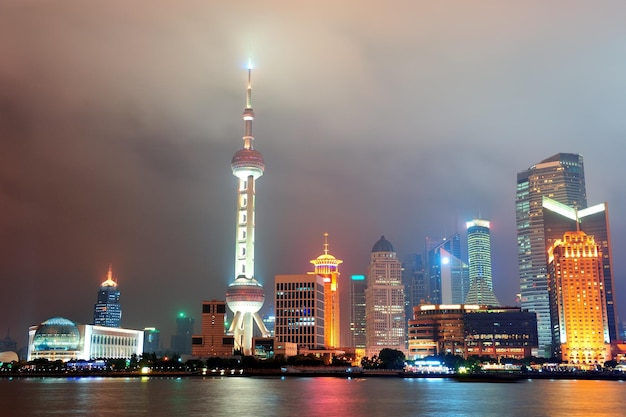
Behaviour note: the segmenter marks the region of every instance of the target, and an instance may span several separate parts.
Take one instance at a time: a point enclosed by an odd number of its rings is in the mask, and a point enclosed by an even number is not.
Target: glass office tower
[[[537,313],[538,331],[538,356],[551,357],[551,333],[550,310],[547,283],[547,259],[542,200],[544,196],[570,207],[580,209],[587,207],[583,159],[580,154],[558,153],[540,162],[517,174],[516,197],[516,218],[518,253],[518,262],[522,308]]]

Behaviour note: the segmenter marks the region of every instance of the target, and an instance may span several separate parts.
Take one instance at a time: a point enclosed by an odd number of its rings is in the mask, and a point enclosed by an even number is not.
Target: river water
[[[306,377],[269,378],[251,377],[220,377],[214,378],[48,378],[14,379],[0,378],[0,417],[39,416],[230,416],[287,416],[306,417],[335,416],[380,416],[391,417],[414,416],[566,416],[570,417],[615,416],[623,414],[626,409],[626,383],[617,381],[557,380],[526,380],[515,383],[458,382],[448,379],[357,378]]]

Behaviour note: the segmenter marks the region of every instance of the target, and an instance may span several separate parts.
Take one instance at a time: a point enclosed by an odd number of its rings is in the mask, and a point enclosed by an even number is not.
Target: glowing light
[[[351,279],[354,281],[363,281],[365,280],[365,276],[363,275],[352,275]]]
[[[450,263],[450,261],[449,257],[444,257],[441,259],[441,263],[444,265],[446,265]]]
[[[247,68],[248,70],[252,70],[254,68],[253,63],[251,58],[250,57],[248,61]]]

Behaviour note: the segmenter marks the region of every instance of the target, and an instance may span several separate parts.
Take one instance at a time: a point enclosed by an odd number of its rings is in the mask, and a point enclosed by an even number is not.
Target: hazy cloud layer
[[[421,251],[425,237],[438,238],[463,228],[464,222],[479,214],[492,221],[495,291],[500,300],[513,304],[518,289],[514,208],[515,174],[555,152],[574,152],[584,154],[589,203],[609,201],[619,309],[624,314],[626,289],[623,283],[626,224],[620,217],[626,206],[621,174],[626,126],[626,53],[625,4],[617,1],[438,2],[394,1],[371,6],[355,1],[300,3],[277,1],[231,3],[190,1],[162,2],[6,0],[0,4],[0,178],[0,327],[24,344],[27,326],[58,315],[89,324],[98,287],[111,262],[122,292],[123,326],[139,328],[152,325],[162,328],[167,347],[176,312],[182,309],[199,320],[201,299],[221,299],[233,274],[235,181],[230,171],[230,158],[241,145],[247,57],[255,60],[253,102],[257,118],[254,124],[255,145],[265,156],[267,168],[257,187],[257,276],[269,289],[274,275],[310,271],[309,260],[321,253],[324,232],[330,232],[330,252],[343,260],[343,279],[365,270],[372,246],[383,233],[402,255]]]

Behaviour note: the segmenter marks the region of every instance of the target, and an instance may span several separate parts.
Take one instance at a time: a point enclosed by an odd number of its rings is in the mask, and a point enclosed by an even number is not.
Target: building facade
[[[537,313],[539,345],[538,356],[548,357],[552,354],[551,341],[550,306],[547,285],[547,258],[542,201],[544,196],[572,208],[584,209],[587,205],[583,157],[577,154],[560,153],[547,158],[517,174],[516,195],[516,218],[519,274],[522,308]]]
[[[180,355],[188,355],[192,354],[192,336],[194,333],[194,325],[195,321],[193,317],[188,317],[186,314],[181,312],[176,319],[176,333],[171,336],[171,349],[176,353]]]
[[[365,298],[366,282],[364,275],[353,275],[351,278],[351,322],[350,327],[352,340],[351,347],[363,350],[363,355],[366,345],[366,302]]]
[[[404,287],[402,283],[402,266],[391,243],[382,236],[372,248],[367,275],[365,295],[366,299],[366,353],[369,358],[378,354],[384,348],[406,351],[405,342],[405,334]]]
[[[452,304],[454,305],[423,305],[415,307],[413,318],[409,320],[409,349],[408,358],[413,359],[421,359],[429,356],[458,355],[466,359],[471,356],[489,356],[495,359],[506,358],[521,359],[531,355],[532,350],[537,348],[536,314],[513,307],[493,307],[473,305]]]
[[[275,346],[284,346],[288,343],[295,343],[299,349],[325,349],[325,314],[324,281],[323,277],[315,274],[297,274],[293,275],[275,275],[275,328],[274,332]]]
[[[160,331],[153,327],[144,328],[144,340],[143,345],[144,353],[150,353],[159,354],[161,351],[160,335]]]
[[[81,325],[61,317],[55,317],[45,321],[38,325],[29,327],[29,336],[27,360],[31,361],[37,359],[47,359],[51,361],[60,360],[64,361],[75,360],[109,359],[123,358],[128,359],[135,355],[140,356],[143,352],[143,331],[92,325]]]
[[[551,305],[553,334],[553,344],[555,356],[565,362],[583,365],[602,365],[611,358],[611,348],[605,294],[602,254],[601,248],[592,237],[581,231],[565,232],[561,240],[557,240],[549,250],[549,292]]]
[[[546,252],[552,247],[557,240],[562,240],[564,232],[580,230],[593,237],[596,244],[600,246],[602,257],[602,273],[604,281],[604,291],[606,303],[606,309],[610,340],[614,342],[621,339],[619,329],[619,320],[617,313],[614,287],[612,255],[612,247],[610,241],[608,207],[607,203],[598,204],[579,210],[567,206],[549,198],[545,197],[542,199]]]
[[[461,238],[458,232],[439,241],[432,240],[427,238],[425,243],[427,264],[428,284],[428,298],[421,301],[435,304],[448,303],[452,302],[454,292],[454,298],[463,297],[456,302],[462,303],[469,289],[469,281],[468,271],[463,269],[465,264],[461,261]]]
[[[324,249],[323,253],[315,259],[310,261],[314,266],[314,274],[322,277],[324,284],[324,321],[325,341],[324,343],[327,348],[335,348],[340,346],[340,336],[341,332],[340,319],[340,302],[339,279],[340,274],[338,267],[343,261],[336,258],[328,252],[328,233],[324,233]]]
[[[467,223],[468,260],[469,268],[469,290],[464,301],[467,304],[473,304],[498,306],[499,303],[493,292],[492,259],[491,254],[490,221],[479,219],[475,219]]]
[[[98,293],[97,302],[94,306],[94,312],[93,321],[94,325],[106,327],[120,327],[122,312],[120,302],[120,293],[117,282],[113,279],[112,268],[109,267],[107,278],[101,285]]]
[[[225,301],[215,300],[203,301],[202,305],[201,326],[201,333],[192,335],[192,355],[201,357],[218,356],[232,356],[234,347],[234,337],[226,335],[226,305]]]

